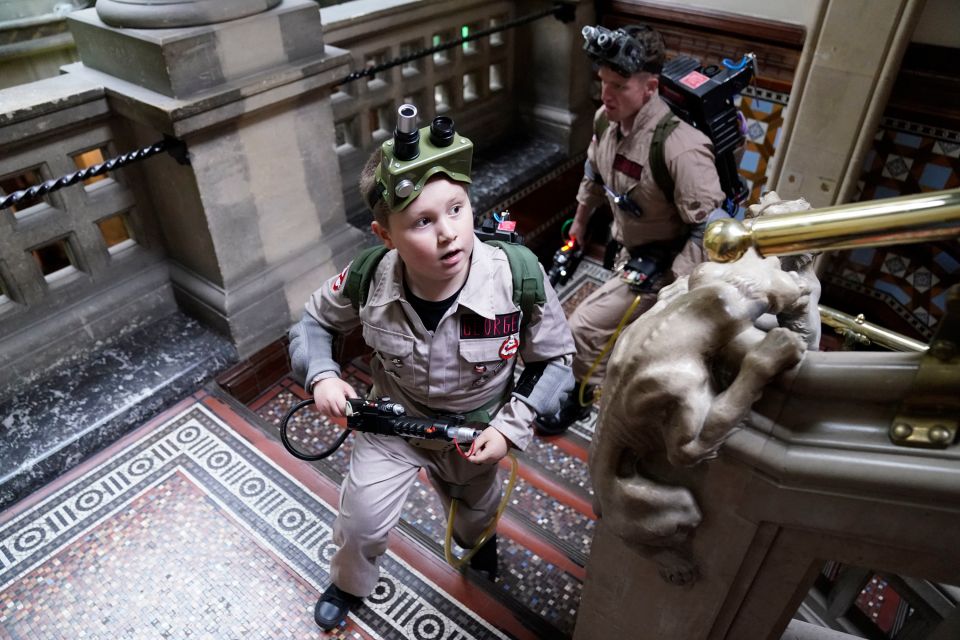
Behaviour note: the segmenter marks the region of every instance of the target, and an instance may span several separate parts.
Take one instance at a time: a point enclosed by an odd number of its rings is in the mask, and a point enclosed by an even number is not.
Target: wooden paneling
[[[789,91],[805,40],[805,28],[798,25],[702,8],[664,5],[640,0],[608,0],[601,3],[599,14],[601,23],[611,28],[633,23],[647,23],[663,34],[669,58],[682,53],[699,59],[705,64],[719,64],[723,58],[739,59],[744,53],[751,52],[757,54],[759,73],[755,84],[776,91]]]
[[[891,117],[941,128],[960,130],[960,68],[956,65],[960,55],[960,49],[911,42],[905,55],[888,103],[886,115]]]

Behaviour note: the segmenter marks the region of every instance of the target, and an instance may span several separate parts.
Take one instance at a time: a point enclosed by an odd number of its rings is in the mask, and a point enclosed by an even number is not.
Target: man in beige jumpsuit
[[[481,409],[493,416],[467,459],[450,444],[355,432],[349,471],[343,485],[332,539],[340,546],[330,562],[331,585],[322,595],[314,612],[317,624],[329,631],[343,621],[349,609],[373,591],[379,578],[378,559],[386,551],[388,534],[398,521],[408,492],[423,467],[448,513],[453,496],[460,501],[453,527],[457,543],[472,548],[495,516],[500,497],[496,463],[511,446],[522,450],[532,440],[532,423],[538,413],[558,411],[562,396],[573,387],[570,365],[575,347],[556,295],[544,277],[545,302],[534,306],[528,318],[514,302],[512,268],[503,250],[475,240],[472,212],[464,185],[441,171],[424,184],[421,193],[402,212],[388,209],[371,175],[379,160],[379,149],[363,171],[361,190],[374,212],[373,230],[390,250],[376,267],[365,303],[356,310],[344,292],[347,269],[330,279],[311,296],[301,322],[292,329],[290,351],[294,372],[314,394],[318,410],[332,416],[343,415],[344,399],[358,395],[343,379],[331,352],[331,338],[361,325],[365,343],[373,349],[372,370],[374,396],[387,396],[405,406],[409,415],[468,414]],[[495,537],[471,560],[471,566],[496,577]],[[514,367],[519,354],[526,368],[514,388]]]
[[[671,110],[658,94],[659,74],[666,56],[663,41],[657,32],[643,25],[620,29],[605,50],[591,50],[587,27],[584,31],[587,52],[599,66],[603,104],[595,114],[594,136],[589,146],[585,173],[577,196],[578,206],[569,235],[581,239],[594,210],[606,199],[613,213],[612,237],[623,247],[617,265],[637,256],[658,262],[665,278],[658,278],[661,285],[688,273],[705,258],[701,244],[702,228],[710,216],[727,215],[719,209],[725,198],[714,163],[712,144],[704,134],[682,121],[666,139],[664,147],[665,164],[676,186],[669,196],[660,190],[649,167],[650,147],[657,125]],[[602,381],[609,350],[597,363],[597,359],[638,294],[617,274],[580,303],[569,320],[578,351],[572,367],[578,384],[557,415],[537,417],[538,431],[546,435],[561,433],[574,422],[589,415],[589,409],[579,403],[580,383],[587,385],[585,398],[592,399],[594,386]],[[656,303],[656,288],[650,288],[631,312],[629,323]]]

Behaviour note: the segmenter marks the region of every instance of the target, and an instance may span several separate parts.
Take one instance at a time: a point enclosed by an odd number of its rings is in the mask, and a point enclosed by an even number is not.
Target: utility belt
[[[616,266],[621,278],[635,293],[656,293],[664,286],[669,283],[672,275],[670,269],[674,260],[682,249],[686,241],[686,236],[671,240],[650,242],[627,250],[628,257]]]

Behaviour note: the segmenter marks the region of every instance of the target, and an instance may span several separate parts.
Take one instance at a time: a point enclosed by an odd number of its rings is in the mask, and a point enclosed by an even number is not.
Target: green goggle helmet
[[[429,126],[417,129],[417,108],[410,104],[403,104],[398,109],[398,119],[393,138],[384,141],[381,146],[382,160],[375,173],[379,194],[392,211],[401,211],[407,206],[422,192],[424,184],[435,174],[442,173],[457,182],[470,183],[473,143],[467,138],[456,133],[452,118],[445,116],[436,116]]]

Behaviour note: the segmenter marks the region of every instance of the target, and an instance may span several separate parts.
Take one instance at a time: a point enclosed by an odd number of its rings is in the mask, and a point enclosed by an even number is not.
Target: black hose
[[[292,407],[283,418],[280,428],[280,437],[282,443],[289,453],[299,459],[307,461],[316,461],[329,457],[341,446],[353,430],[348,428],[342,433],[331,447],[317,454],[305,454],[296,449],[289,440],[287,433],[288,423],[294,414],[311,404],[316,404],[313,398],[301,401]]]

